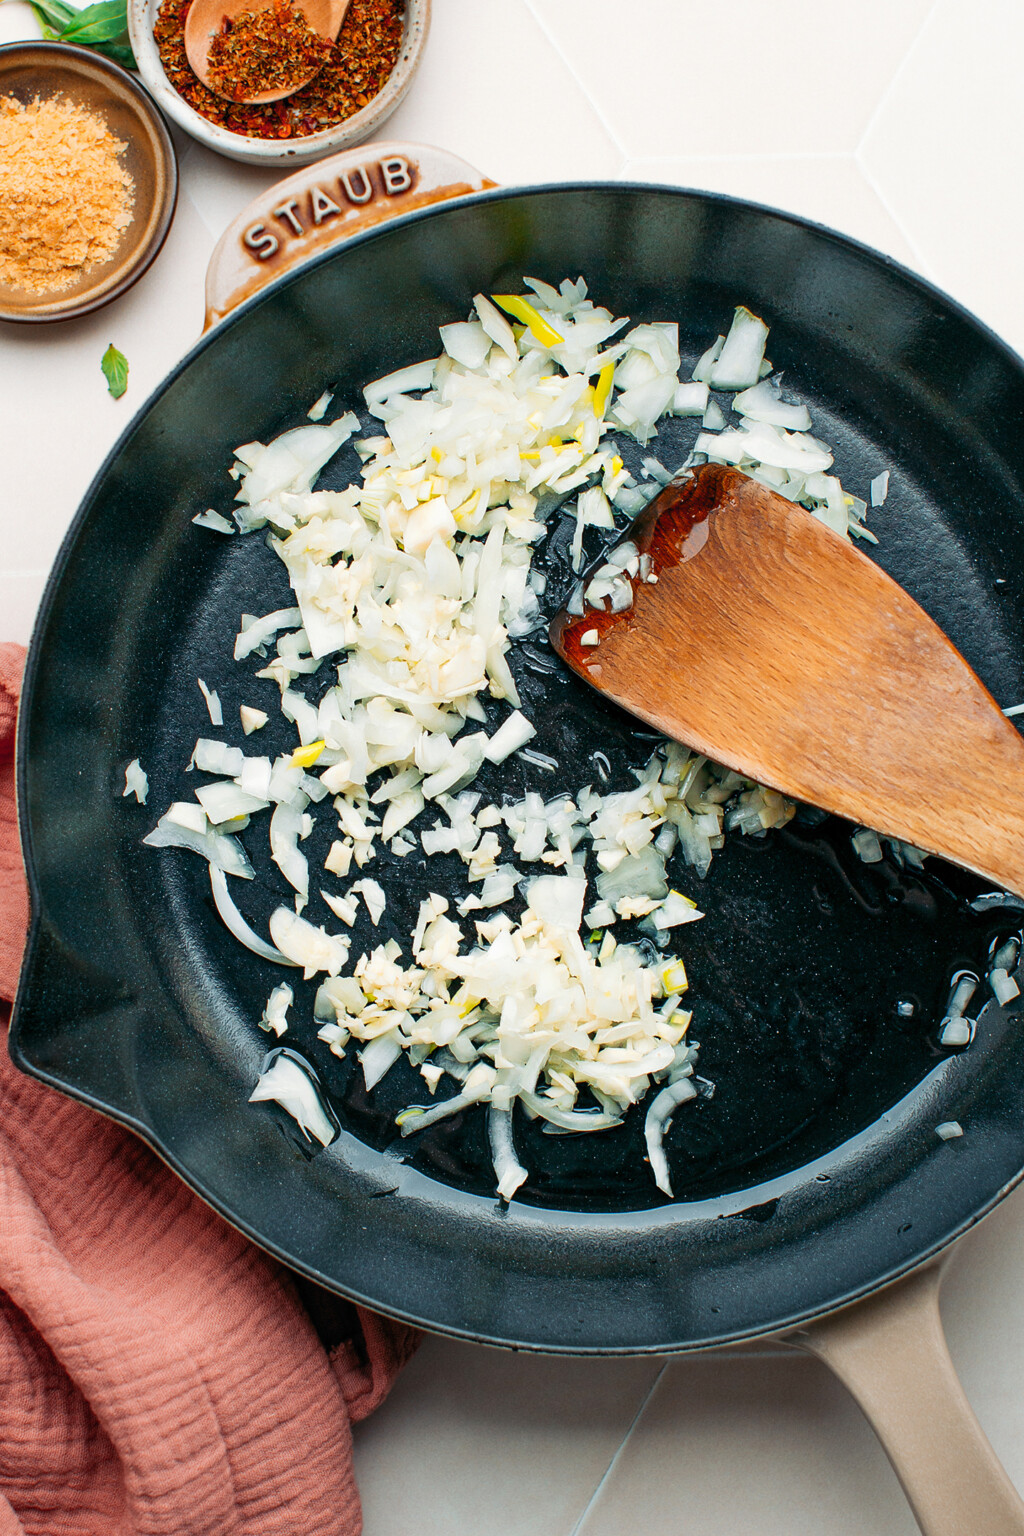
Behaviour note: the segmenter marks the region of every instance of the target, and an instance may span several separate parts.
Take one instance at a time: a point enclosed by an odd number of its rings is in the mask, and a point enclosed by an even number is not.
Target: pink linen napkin
[[[337,1301],[259,1251],[203,1204],[135,1137],[98,1114],[15,1071],[4,1049],[0,1054],[0,1536],[358,1536],[362,1519],[352,1466],[351,1424],[376,1408],[419,1341],[415,1331]],[[27,923],[27,902],[14,807],[14,726],[24,651],[0,644],[0,1008],[6,1018],[14,992]],[[353,1334],[328,1352],[300,1296],[300,1289],[327,1340],[335,1340],[348,1314]]]

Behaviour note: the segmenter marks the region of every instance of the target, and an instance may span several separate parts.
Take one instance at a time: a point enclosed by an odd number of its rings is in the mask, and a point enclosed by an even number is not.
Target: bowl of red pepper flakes
[[[336,42],[329,47],[323,66],[306,86],[280,101],[249,105],[214,94],[193,74],[185,54],[184,31],[191,0],[128,0],[129,32],[142,78],[168,116],[204,145],[233,159],[270,166],[306,164],[371,138],[405,96],[418,66],[429,28],[430,0],[352,0]]]

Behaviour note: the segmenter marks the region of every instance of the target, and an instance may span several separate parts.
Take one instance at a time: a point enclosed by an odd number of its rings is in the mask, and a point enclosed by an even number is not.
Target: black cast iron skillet
[[[891,470],[890,499],[873,519],[881,562],[941,624],[1001,703],[1024,693],[1020,363],[995,337],[936,290],[874,252],[807,222],[723,197],[614,183],[489,192],[419,211],[316,257],[251,298],[191,351],[126,430],[90,489],[53,570],[29,656],[19,743],[21,815],[34,918],[10,1039],[17,1065],[134,1128],[219,1212],[270,1251],[327,1286],[389,1313],[468,1339],[552,1351],[613,1354],[688,1350],[797,1330],[805,1347],[837,1356],[836,1325],[815,1322],[936,1257],[1016,1184],[1024,1167],[1024,1064],[1019,1013],[988,1004],[968,1051],[940,1052],[935,1038],[953,972],[983,968],[990,942],[1020,927],[1013,906],[972,913],[978,882],[939,863],[924,876],[852,857],[848,828],[803,811],[790,830],[760,841],[731,838],[703,886],[680,868],[675,881],[700,899],[708,920],[683,931],[706,1095],[678,1116],[669,1144],[677,1201],[658,1195],[642,1157],[642,1113],[611,1134],[556,1139],[517,1123],[517,1143],[532,1177],[508,1209],[497,1205],[480,1111],[396,1144],[393,1114],[423,1091],[403,1062],[368,1096],[351,1061],[339,1062],[318,1042],[301,982],[288,1043],[316,1064],[343,1129],[337,1142],[309,1160],[270,1107],[246,1104],[267,1044],[254,1025],[279,971],[238,947],[215,917],[203,862],[180,851],[142,849],[140,840],[170,799],[192,794],[184,771],[195,735],[211,733],[195,677],[219,688],[232,741],[239,702],[272,702],[259,752],[294,744],[276,715],[275,688],[229,660],[239,616],[288,603],[283,569],[257,538],[226,539],[190,525],[197,509],[231,507],[233,446],[295,425],[327,383],[341,406],[358,404],[364,381],[435,352],[437,326],[464,316],[476,291],[518,291],[524,273],[552,280],[584,273],[596,300],[635,320],[678,318],[683,356],[692,363],[742,301],[770,322],[770,358],[811,411],[847,488],[861,492],[882,468]],[[525,764],[482,781],[488,794],[626,784],[651,739],[561,670],[539,636],[517,649],[513,667],[557,774]],[[378,172],[396,146],[372,146],[301,173],[238,221],[219,254],[231,273],[220,309],[264,278],[251,251],[270,228],[288,264],[283,190],[301,199],[361,163],[374,187],[371,217],[402,205]],[[370,871],[388,889],[388,920],[407,934],[423,892],[463,873],[383,855]],[[258,928],[288,890],[264,854],[239,902]],[[568,522],[555,510],[541,555],[554,608],[567,581]],[[990,1474],[988,1531],[1022,1529],[1010,1485]],[[895,1386],[878,1400],[852,1382],[877,1424],[920,1410]],[[945,1532],[925,1478],[898,1466],[926,1529]],[[652,445],[672,469],[687,452],[698,424],[679,421]],[[148,807],[121,799],[125,763],[139,755],[151,781]],[[328,467],[323,484],[345,485],[358,466],[350,450]],[[307,847],[313,868],[331,839],[326,816]],[[907,1296],[934,1310],[934,1285],[917,1280]],[[398,146],[412,170],[406,201],[417,207],[416,151]],[[934,1127],[952,1119],[965,1134],[944,1142]],[[963,1401],[955,1433],[971,1434]]]

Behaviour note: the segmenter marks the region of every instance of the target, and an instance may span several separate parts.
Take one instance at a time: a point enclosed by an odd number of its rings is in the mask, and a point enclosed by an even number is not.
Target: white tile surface
[[[447,1536],[500,1530],[503,1536],[569,1536],[660,1372],[662,1363],[649,1360],[568,1360],[504,1353],[433,1337],[427,1340],[381,1410],[356,1430],[356,1470],[364,1502],[365,1536],[417,1531],[418,1536]]]
[[[697,0],[643,0],[626,9],[619,0],[529,0],[534,12],[603,113],[626,156],[788,153],[854,151],[874,108],[928,13],[931,0],[864,0],[856,4],[799,0],[732,0],[727,8]]]
[[[860,150],[862,160],[909,236],[931,265],[937,282],[964,302],[1022,352],[1024,348],[1024,289],[1020,281],[1021,213],[1018,192],[1024,178],[1024,138],[1009,104],[1019,100],[1024,57],[1024,10],[1006,0],[981,0],[967,8],[957,0],[940,0],[869,127]]]
[[[791,1360],[752,1361],[708,1358],[671,1363],[660,1381],[633,1436],[579,1528],[578,1536],[620,1536],[640,1519],[649,1531],[684,1529],[687,1536],[725,1536],[774,1530],[797,1536],[912,1536],[917,1529],[894,1475],[859,1410],[821,1364],[798,1357]]]
[[[753,153],[746,155],[722,155],[708,158],[638,159],[627,161],[621,174],[626,179],[673,184],[745,198],[822,223],[866,243],[904,263],[921,269],[912,247],[853,154],[803,155],[778,155]]]
[[[435,0],[433,32],[418,80],[387,132],[445,146],[504,184],[558,178],[627,176],[726,191],[815,218],[860,238],[933,277],[1020,347],[1024,345],[1019,101],[1024,25],[1017,0],[830,0],[735,0],[727,7],[698,0],[479,0]],[[499,1529],[514,1536],[613,1536],[635,1528],[723,1536],[903,1536],[914,1529],[886,1461],[853,1405],[815,1363],[802,1359],[673,1361],[648,1401],[659,1363],[539,1360],[430,1339],[377,1416],[356,1431],[358,1467],[366,1505],[366,1536],[476,1536]],[[199,332],[204,268],[217,235],[272,175],[222,161],[180,135],[182,195],[172,235],[156,266],[125,299],[91,319],[65,326],[0,329],[0,638],[27,638],[48,565],[86,486],[124,423]],[[1024,1487],[1024,1193],[1015,1194],[963,1244],[943,1300],[953,1353],[973,1404],[1012,1476]],[[98,359],[111,339],[130,357],[129,395],[114,403],[106,393]],[[19,0],[0,4],[0,42],[35,32],[30,10]]]
[[[505,183],[613,176],[622,155],[603,125],[590,96],[559,53],[549,46],[538,22],[525,5],[504,0],[443,0],[434,7],[430,43],[432,69],[423,68],[415,87],[386,126],[388,136],[422,140],[450,148],[492,179]],[[448,68],[436,67],[441,59],[448,60]]]

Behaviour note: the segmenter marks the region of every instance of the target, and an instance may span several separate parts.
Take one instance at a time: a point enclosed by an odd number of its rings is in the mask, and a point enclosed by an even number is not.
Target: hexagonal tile
[[[433,7],[430,35],[421,68],[405,99],[381,135],[442,145],[497,181],[519,182],[614,176],[623,156],[563,57],[521,0],[444,0]]]
[[[617,0],[528,0],[629,157],[757,152],[852,151],[929,10],[930,0],[861,0],[856,6],[819,4],[819,0],[734,0],[727,6],[679,0],[669,7],[624,6]]]
[[[1024,237],[1024,220],[1019,193],[1024,173],[1024,141],[1020,129],[1020,81],[1024,58],[1024,11],[1001,0],[978,0],[967,14],[958,0],[941,0],[866,134],[860,153],[904,229],[936,273],[936,279],[1014,345],[1024,351],[1024,293],[1020,280],[1020,252]]]

